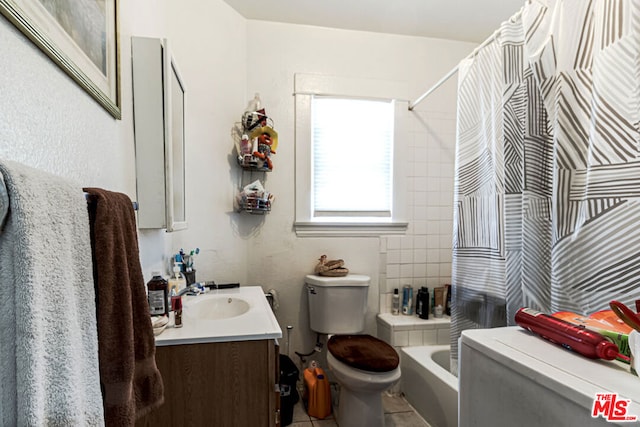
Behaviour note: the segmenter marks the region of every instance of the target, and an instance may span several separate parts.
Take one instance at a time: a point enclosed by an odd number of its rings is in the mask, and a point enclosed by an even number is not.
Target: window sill
[[[405,235],[409,223],[404,222],[365,222],[361,223],[347,222],[317,222],[297,222],[293,224],[297,237],[376,237],[384,235]]]

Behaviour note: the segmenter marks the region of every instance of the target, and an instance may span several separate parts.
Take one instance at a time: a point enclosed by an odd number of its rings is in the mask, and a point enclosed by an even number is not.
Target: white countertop
[[[277,339],[282,337],[282,331],[264,295],[264,290],[259,286],[246,286],[238,288],[215,290],[196,296],[183,296],[183,328],[174,328],[172,323],[160,334],[155,337],[157,346],[175,345],[201,343]],[[247,302],[249,306],[248,311],[235,317],[216,319],[197,319],[190,315],[190,308],[195,307],[196,303],[201,304],[206,298],[225,297],[229,299],[241,299]],[[195,308],[191,313],[195,313]]]

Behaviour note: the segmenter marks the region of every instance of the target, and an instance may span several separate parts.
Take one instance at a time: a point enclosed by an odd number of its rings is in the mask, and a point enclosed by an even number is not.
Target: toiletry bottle
[[[172,308],[174,312],[174,328],[180,328],[183,326],[182,317],[182,296],[173,296],[171,300]]]
[[[443,316],[443,309],[442,305],[437,305],[434,310],[434,317],[437,318],[442,318]]]
[[[168,284],[169,288],[169,292],[175,289],[176,294],[180,292],[180,290],[186,288],[186,280],[181,272],[181,267],[177,262],[173,268],[173,274],[169,280]]]
[[[416,304],[416,313],[420,318],[425,319],[429,319],[429,291],[427,287],[421,287],[418,292]]]
[[[402,315],[412,315],[413,311],[413,288],[409,285],[403,285],[403,294]]]
[[[392,298],[392,314],[395,315],[399,315],[399,292],[398,288],[395,288],[394,291]]]
[[[252,144],[247,134],[243,134],[241,140],[241,154],[242,156],[249,155],[252,153]]]
[[[154,271],[152,279],[147,283],[148,295],[148,301],[151,315],[168,315],[169,311],[168,300],[168,283],[161,275],[160,271]]]
[[[446,292],[445,304],[445,308],[444,310],[446,315],[451,315],[451,301],[452,297],[451,292],[452,292],[452,288],[450,284],[446,284],[445,286]]]

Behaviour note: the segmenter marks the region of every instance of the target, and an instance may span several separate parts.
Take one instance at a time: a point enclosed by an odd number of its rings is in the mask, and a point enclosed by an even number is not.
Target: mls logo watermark
[[[609,422],[632,422],[637,421],[638,417],[635,415],[628,414],[628,406],[632,400],[619,398],[617,393],[597,393],[593,403],[592,412],[591,414],[592,418],[597,418],[601,416]]]

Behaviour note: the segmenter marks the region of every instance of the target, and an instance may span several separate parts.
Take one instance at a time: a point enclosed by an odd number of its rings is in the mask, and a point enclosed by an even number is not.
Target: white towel
[[[0,172],[3,176],[9,203],[9,209],[0,233],[0,292],[2,304],[0,314],[0,426],[104,426],[104,420],[99,378],[95,299],[87,206],[82,189],[59,177],[13,162],[0,160]]]

